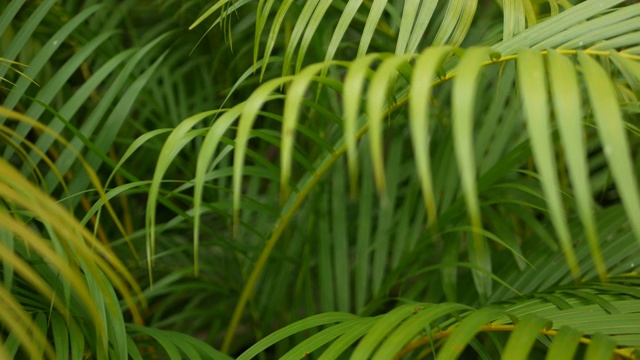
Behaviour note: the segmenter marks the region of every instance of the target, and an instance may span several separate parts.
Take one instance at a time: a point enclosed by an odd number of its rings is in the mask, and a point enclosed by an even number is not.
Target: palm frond
[[[329,313],[310,317],[290,325],[268,336],[241,355],[238,359],[250,359],[284,338],[313,327],[325,326],[324,330],[309,338],[284,356],[293,358],[318,353],[321,358],[337,358],[349,353],[351,357],[379,359],[423,357],[427,354],[445,358],[459,358],[463,352],[471,357],[473,343],[478,337],[507,332],[507,337],[496,337],[498,348],[504,347],[501,355],[517,359],[527,359],[533,352],[547,354],[547,358],[556,359],[571,357],[580,346],[586,348],[587,357],[596,355],[603,359],[616,355],[623,358],[633,358],[633,348],[639,340],[635,328],[639,311],[637,299],[623,293],[634,294],[633,287],[622,285],[617,292],[559,290],[553,293],[539,294],[530,299],[520,299],[513,302],[480,309],[470,309],[465,305],[450,303],[437,304],[421,303],[407,303],[386,314],[375,317],[365,318]],[[563,342],[570,339],[575,343],[571,346]],[[586,313],[589,318],[589,322],[584,321]]]
[[[124,297],[134,314],[138,318],[137,306],[133,304],[130,288],[140,294],[140,290],[123,264],[64,208],[28,181],[19,171],[3,159],[0,165],[4,174],[1,195],[5,204],[1,214],[4,231],[3,272],[9,290],[16,274],[21,281],[21,286],[33,289],[44,296],[58,313],[70,322],[69,331],[78,326],[71,317],[73,305],[83,307],[94,325],[95,350],[104,357],[111,346],[118,351],[127,351],[122,335],[124,321],[113,288],[117,289]],[[48,358],[56,357],[46,339],[47,326],[35,328],[21,304],[15,301],[6,288],[2,287],[4,303],[11,307],[20,320],[4,318],[6,327],[12,330],[31,357],[41,357],[37,349],[42,349]],[[9,119],[16,119],[34,125],[38,124],[22,115],[0,107],[0,115]],[[42,224],[44,229],[43,234],[28,223],[35,220]],[[44,300],[35,311],[42,312],[46,310],[48,303]],[[49,264],[50,268],[33,265],[39,263]],[[96,180],[89,167],[84,167],[89,171],[92,178]],[[34,337],[27,336],[27,327]],[[54,289],[48,284],[58,284]],[[63,329],[57,327],[58,334]]]
[[[151,1],[153,8],[136,1],[12,1],[0,12],[0,139],[3,143],[0,184],[0,239],[3,283],[0,298],[13,312],[0,315],[0,357],[111,357],[230,358],[195,337],[243,359],[258,357],[298,358],[313,354],[323,358],[497,358],[631,357],[639,345],[637,276],[640,202],[637,179],[640,5],[618,0],[550,1],[286,0]]]
[[[481,48],[457,51],[454,57],[448,56],[448,47],[428,49],[420,55],[391,55],[362,57],[348,65],[344,91],[349,85],[344,104],[344,135],[337,137],[333,144],[334,150],[316,159],[315,173],[302,177],[282,209],[280,220],[254,268],[238,306],[231,326],[233,330],[272,249],[290,219],[321,175],[328,171],[343,153],[348,152],[351,175],[358,174],[355,159],[356,140],[367,134],[375,182],[384,206],[387,192],[383,161],[382,119],[396,113],[409,102],[418,118],[411,118],[411,124],[423,124],[424,135],[412,133],[414,148],[424,150],[424,137],[433,137],[434,130],[429,128],[428,117],[433,116],[415,108],[424,106],[425,98],[416,98],[413,87],[431,80],[431,91],[446,99],[447,91],[437,91],[452,79],[453,87],[451,91],[453,148],[461,182],[461,192],[451,191],[454,200],[463,194],[472,227],[478,229],[489,226],[480,215],[482,206],[478,194],[502,180],[496,176],[484,179],[475,171],[476,163],[490,175],[492,169],[484,164],[485,157],[477,149],[489,149],[490,142],[508,143],[507,139],[519,131],[517,121],[511,125],[511,133],[492,134],[488,131],[483,143],[478,143],[471,133],[475,123],[484,123],[476,104],[477,93],[492,91],[502,94],[514,91],[517,83],[524,111],[514,104],[510,119],[527,119],[527,134],[514,139],[513,144],[530,144],[546,201],[537,205],[549,209],[549,216],[574,275],[579,273],[563,209],[567,200],[560,194],[549,138],[551,129],[544,119],[550,115],[545,109],[550,91],[542,73],[558,74],[555,63],[569,64],[577,53],[584,77],[579,79],[588,88],[593,106],[595,90],[588,84],[610,83],[604,69],[593,56],[621,57],[635,64],[635,58],[623,50],[603,52],[590,50],[576,51],[566,45],[580,39],[583,32],[593,29],[613,37],[638,28],[637,21],[630,27],[617,28],[614,24],[636,17],[637,4],[603,14],[619,0],[603,3],[587,2],[564,11],[558,15],[524,29],[521,24],[512,28],[513,36],[489,49]],[[240,120],[234,160],[234,209],[239,209],[242,170],[246,139],[258,113],[275,90],[290,82],[292,91],[286,94],[283,118],[280,180],[286,196],[289,182],[293,131],[300,122],[298,107],[302,105],[302,94],[312,81],[320,85],[329,81],[328,72],[342,67],[344,63],[332,61],[333,51],[330,44],[326,61],[303,69],[295,78],[287,77],[271,80],[260,87],[249,100],[227,114]],[[628,207],[626,216],[632,220],[637,212],[631,208],[636,202],[637,183],[630,170],[631,150],[625,138],[621,119],[605,124],[605,110],[594,109],[600,138],[614,136],[621,149],[615,153],[621,155],[610,163],[614,180],[627,189],[621,192]],[[429,188],[434,181],[422,154],[416,154],[420,160],[417,169],[421,179],[425,206],[433,221],[447,214],[447,208],[442,208],[438,217],[434,212],[439,200]],[[488,243],[480,233],[474,230],[468,249],[469,260],[473,266],[490,272],[492,263]],[[569,172],[575,187],[582,187],[578,209],[584,224],[588,224],[593,209],[585,194],[585,171],[572,165]],[[495,91],[499,78],[486,78],[493,67],[509,68],[515,60],[518,70],[518,80]],[[491,280],[485,273],[474,271],[476,289],[481,298],[491,295]],[[585,225],[600,277],[606,277],[601,256],[594,240],[595,230],[592,225]],[[607,114],[620,113],[621,105],[612,86],[598,87],[609,97]],[[457,27],[441,28],[442,35],[435,38],[458,39],[465,31],[465,20]],[[351,21],[359,5],[352,1],[347,4],[339,23]],[[449,2],[448,15],[466,20],[465,10]],[[410,73],[421,75],[408,84],[402,83],[407,65]],[[558,48],[550,56],[546,50],[515,53],[521,47],[536,49]],[[379,2],[375,2],[369,16],[376,21]],[[519,163],[514,162],[512,168],[499,170],[504,174],[518,170]],[[437,51],[443,61],[425,62]],[[507,146],[493,156],[503,156],[514,148]],[[576,102],[581,93],[562,94]],[[361,111],[358,102],[366,97],[367,107]],[[339,25],[333,39],[341,39],[343,35]],[[586,156],[584,149],[579,155],[573,150],[572,159]],[[615,135],[603,132],[609,127],[615,127]],[[580,33],[570,26],[582,22]],[[549,82],[555,86],[560,80],[549,76]],[[553,93],[554,103],[558,103],[560,94]],[[575,113],[568,114],[576,120],[582,115]],[[367,39],[362,39],[361,46],[367,48]],[[538,191],[537,186],[528,190],[533,194]],[[564,145],[569,148],[576,138]],[[579,46],[596,45],[583,42]],[[556,116],[555,122],[565,121]],[[225,116],[225,124],[232,119]],[[454,207],[462,205],[457,200]]]

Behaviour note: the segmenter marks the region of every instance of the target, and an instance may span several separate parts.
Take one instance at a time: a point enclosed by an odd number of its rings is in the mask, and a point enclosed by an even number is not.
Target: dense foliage
[[[640,3],[617,0],[304,0],[0,0],[0,358],[109,359],[249,358],[504,359],[635,358],[640,347],[640,195],[637,188],[640,169]]]

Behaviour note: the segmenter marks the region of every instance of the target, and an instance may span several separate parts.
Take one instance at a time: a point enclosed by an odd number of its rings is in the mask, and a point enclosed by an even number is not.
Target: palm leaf
[[[1,78],[7,87],[0,120],[5,170],[0,238],[3,249],[3,299],[24,325],[11,326],[15,319],[5,315],[0,356],[117,357],[228,358],[195,339],[158,328],[170,328],[204,336],[230,354],[234,337],[242,338],[245,358],[258,356],[342,358],[493,357],[525,358],[543,356],[556,360],[583,353],[587,358],[630,357],[638,343],[638,280],[634,274],[640,233],[635,154],[638,144],[635,117],[640,79],[640,4],[620,6],[622,0],[535,3],[527,0],[503,0],[497,5],[474,1],[245,1],[218,0],[198,14],[198,1],[162,1],[160,8],[181,9],[156,25],[136,24],[136,1],[103,4],[12,1],[0,14]],[[147,296],[156,304],[144,327],[136,316],[136,302]],[[192,28],[211,22],[199,42],[177,28],[193,15]],[[216,45],[224,40],[244,44],[230,57]],[[114,221],[115,238],[106,240],[104,209]],[[66,205],[64,210],[29,182],[27,176]],[[106,191],[91,168],[109,176]],[[90,222],[108,248],[83,228]],[[131,212],[127,197],[147,202]],[[126,324],[121,311],[131,311],[137,325]],[[119,199],[124,226],[110,202]],[[146,270],[136,254],[145,249]],[[114,255],[125,258],[132,276]],[[208,311],[213,296],[222,304]],[[215,37],[214,26],[220,26],[224,37]],[[123,25],[128,31],[123,38],[116,36]],[[82,211],[81,223],[69,212]],[[273,328],[294,322],[265,337]]]
[[[354,358],[367,357],[384,359],[394,357],[409,358],[422,348],[438,357],[449,358],[458,358],[466,347],[480,334],[509,331],[510,335],[501,341],[504,348],[502,355],[512,358],[527,358],[534,347],[541,349],[548,347],[548,358],[559,359],[574,353],[580,342],[586,346],[588,356],[607,358],[616,354],[625,358],[632,356],[628,346],[639,340],[623,334],[638,333],[632,328],[637,324],[638,308],[637,298],[630,298],[617,294],[590,292],[588,297],[576,297],[570,292],[559,291],[547,294],[557,298],[566,304],[567,308],[561,308],[543,298],[531,299],[520,299],[509,304],[474,310],[460,304],[442,304],[410,303],[397,308],[387,314],[371,318],[346,318],[337,324],[328,327],[290,353],[299,356],[313,354],[320,342],[339,341],[344,337],[357,342],[356,348],[340,347],[344,352],[336,352],[330,347],[322,354],[323,358],[338,358],[348,353]],[[239,359],[249,359],[279,339],[320,323],[314,319],[330,318],[325,314],[295,323],[280,331],[278,336],[266,338],[241,355]],[[602,302],[608,304],[609,312],[602,307]],[[545,342],[535,341],[542,337],[551,341]],[[336,315],[331,315],[332,323],[337,320]],[[563,343],[571,339],[573,346]],[[589,321],[585,322],[585,314],[589,314]],[[368,325],[354,326],[360,323]]]
[[[107,351],[108,344],[113,343],[116,348],[127,349],[118,337],[123,331],[112,327],[124,326],[124,322],[117,322],[117,316],[122,314],[110,286],[114,286],[122,293],[136,315],[136,308],[133,304],[128,286],[138,287],[124,266],[90,233],[62,207],[25,179],[18,171],[5,161],[1,165],[4,172],[2,198],[11,205],[11,209],[3,208],[3,226],[13,237],[8,244],[15,244],[17,239],[22,239],[18,248],[13,245],[7,249],[7,256],[3,261],[10,272],[16,271],[34,288],[51,301],[55,309],[68,318],[70,313],[70,295],[78,296],[75,300],[87,307],[87,316],[92,319],[97,337],[96,348],[102,357]],[[51,349],[42,335],[42,330],[31,330],[38,344],[25,335],[24,328],[16,327],[16,334],[27,351],[34,357],[40,357],[35,349],[40,348],[46,349],[48,358],[54,357]],[[27,218],[36,218],[44,223],[50,239],[46,239],[40,234],[26,224],[21,212],[26,212]],[[32,261],[42,261],[51,264],[53,270],[44,269],[36,270],[22,258]],[[15,307],[16,314],[26,314],[7,291],[4,297],[4,302]],[[25,121],[29,118],[2,108],[0,110],[3,116]],[[63,277],[62,288],[55,291],[46,283],[55,281],[56,273]],[[30,323],[26,318],[17,323],[12,321],[5,324],[11,330],[15,324],[25,323],[28,327]],[[81,254],[82,258],[77,260],[72,254]],[[35,253],[31,256],[27,249],[31,249]]]
[[[524,112],[514,106],[510,117],[522,116],[528,120],[528,134],[515,142],[530,141],[533,157],[540,171],[540,181],[546,198],[551,220],[574,275],[578,272],[563,207],[565,201],[557,190],[559,186],[552,161],[555,154],[550,152],[549,127],[544,120],[548,89],[543,77],[536,81],[535,75],[543,73],[548,66],[541,61],[546,52],[525,52],[507,57],[522,47],[538,48],[560,47],[580,39],[583,32],[593,30],[605,34],[595,40],[617,36],[638,28],[637,24],[614,29],[613,24],[635,17],[636,5],[595,17],[620,2],[611,1],[604,3],[588,2],[571,8],[545,21],[537,23],[529,16],[530,27],[525,29],[521,20],[522,13],[530,13],[526,4],[521,7],[508,8],[506,16],[512,36],[491,47],[502,54],[490,53],[488,49],[472,49],[459,54],[460,60],[449,58],[444,64],[416,62],[409,71],[434,78],[433,86],[453,77],[452,103],[453,144],[464,196],[472,226],[480,230],[483,225],[478,194],[499,179],[485,180],[479,187],[474,169],[476,161],[484,165],[484,157],[474,154],[478,146],[488,149],[486,141],[476,145],[472,137],[473,119],[479,115],[474,104],[478,89],[494,89],[496,84],[486,78],[477,79],[499,63],[507,64],[515,59],[519,70],[519,83]],[[344,112],[345,122],[345,135],[334,142],[335,151],[317,159],[315,174],[301,178],[297,186],[298,192],[291,194],[281,213],[281,219],[254,269],[231,324],[233,331],[257,277],[263,270],[264,263],[292,214],[317,180],[344,151],[349,153],[349,165],[352,176],[358,174],[355,159],[356,140],[368,132],[374,180],[383,203],[389,191],[383,169],[382,119],[408,103],[417,102],[424,107],[424,98],[406,96],[416,84],[401,85],[402,66],[406,66],[415,56],[398,55],[386,57],[378,64],[376,74],[369,78],[369,71],[376,56],[364,57],[354,61],[348,70],[345,83],[349,90],[345,98]],[[317,84],[326,82],[331,69],[342,65],[331,62],[337,41],[342,39],[347,25],[356,15],[360,3],[352,1],[347,4],[329,45],[324,62],[301,70],[299,79],[286,77],[268,82],[260,88],[248,102],[241,118],[235,161],[235,204],[239,203],[240,178],[246,135],[254,123],[258,107],[262,107],[268,94],[289,81],[296,85],[295,90],[286,94],[282,136],[284,140],[281,155],[282,170],[281,183],[286,191],[289,182],[290,152],[292,148],[293,131],[300,121],[298,108],[312,75],[321,69]],[[458,26],[450,26],[454,21],[444,21],[433,43],[449,42],[459,44],[468,26],[469,13],[473,13],[473,3],[463,8],[458,2],[450,1],[444,18],[460,19]],[[619,130],[615,130],[622,160],[615,164],[614,178],[625,179],[630,182],[623,184],[627,207],[634,203],[637,189],[633,176],[629,177],[630,151]],[[472,264],[486,270],[491,269],[491,260],[487,243],[478,231],[474,231],[468,255]],[[436,220],[428,168],[424,167],[424,155],[420,154],[418,171],[421,178],[426,208],[431,210],[431,218]],[[602,67],[591,57],[596,54],[587,52],[580,54],[581,60],[599,71],[586,68],[585,83],[590,84],[592,75],[603,78]],[[474,271],[476,289],[482,298],[492,293],[490,277]],[[595,230],[591,225],[586,225],[585,230],[589,237],[600,277],[605,277],[600,254],[593,237]],[[585,197],[585,190],[580,190],[579,209],[585,225],[593,210]],[[571,167],[570,172],[574,186],[584,189],[584,170]],[[369,29],[377,22],[381,2],[374,2],[365,27]],[[412,124],[426,124],[430,113],[413,111]],[[576,52],[564,50],[554,54],[552,65],[572,56]],[[314,11],[321,11],[309,18],[303,17],[301,21],[317,21],[327,8],[324,2]],[[493,142],[504,142],[512,133],[507,132],[493,136]],[[606,113],[619,112],[620,105],[610,101]],[[434,66],[441,66],[446,76],[436,79]],[[364,36],[360,43],[360,54],[368,47],[368,37]],[[367,98],[367,108],[363,111],[359,110],[359,98]],[[620,51],[608,54],[630,60],[630,56]],[[613,99],[614,91],[611,87],[599,88]],[[425,149],[417,137],[413,140],[415,149]],[[508,85],[499,89],[499,94],[509,93],[512,88]],[[456,199],[460,194],[448,188],[449,197]],[[510,148],[504,147],[502,153],[496,152],[491,156],[502,156]],[[586,156],[583,149],[580,154],[572,154],[572,159]],[[629,207],[626,215],[632,218],[636,212]],[[536,186],[525,190],[533,194],[538,191]],[[580,33],[571,27],[581,22]],[[407,4],[410,18],[415,9]],[[379,288],[380,280],[375,280],[374,291]],[[558,84],[558,79],[548,78],[553,85]],[[389,92],[394,100],[387,104]],[[369,87],[365,94],[364,86],[368,81]],[[516,17],[520,19],[515,25],[511,24]],[[352,177],[352,193],[356,185]],[[375,260],[379,266],[386,263]],[[591,45],[583,41],[580,46]],[[530,71],[534,64],[538,70]],[[596,55],[608,55],[599,51]],[[302,27],[310,24],[295,24]],[[444,210],[442,216],[448,216]]]

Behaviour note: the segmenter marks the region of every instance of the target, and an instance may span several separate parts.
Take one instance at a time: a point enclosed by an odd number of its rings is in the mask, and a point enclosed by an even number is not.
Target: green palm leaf
[[[0,219],[1,301],[12,311],[0,314],[0,357],[63,358],[256,358],[486,358],[631,358],[640,343],[638,277],[640,226],[637,163],[640,77],[640,5],[620,0],[393,1],[187,0],[31,2],[12,0],[0,11]]]

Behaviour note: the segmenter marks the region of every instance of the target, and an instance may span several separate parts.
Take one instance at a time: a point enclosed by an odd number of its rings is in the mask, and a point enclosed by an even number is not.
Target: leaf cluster
[[[4,0],[0,16],[0,253],[2,275],[0,325],[0,358],[214,358],[426,358],[635,358],[640,344],[638,275],[640,226],[638,98],[640,89],[640,5],[619,0],[568,1],[268,0],[27,1]]]

